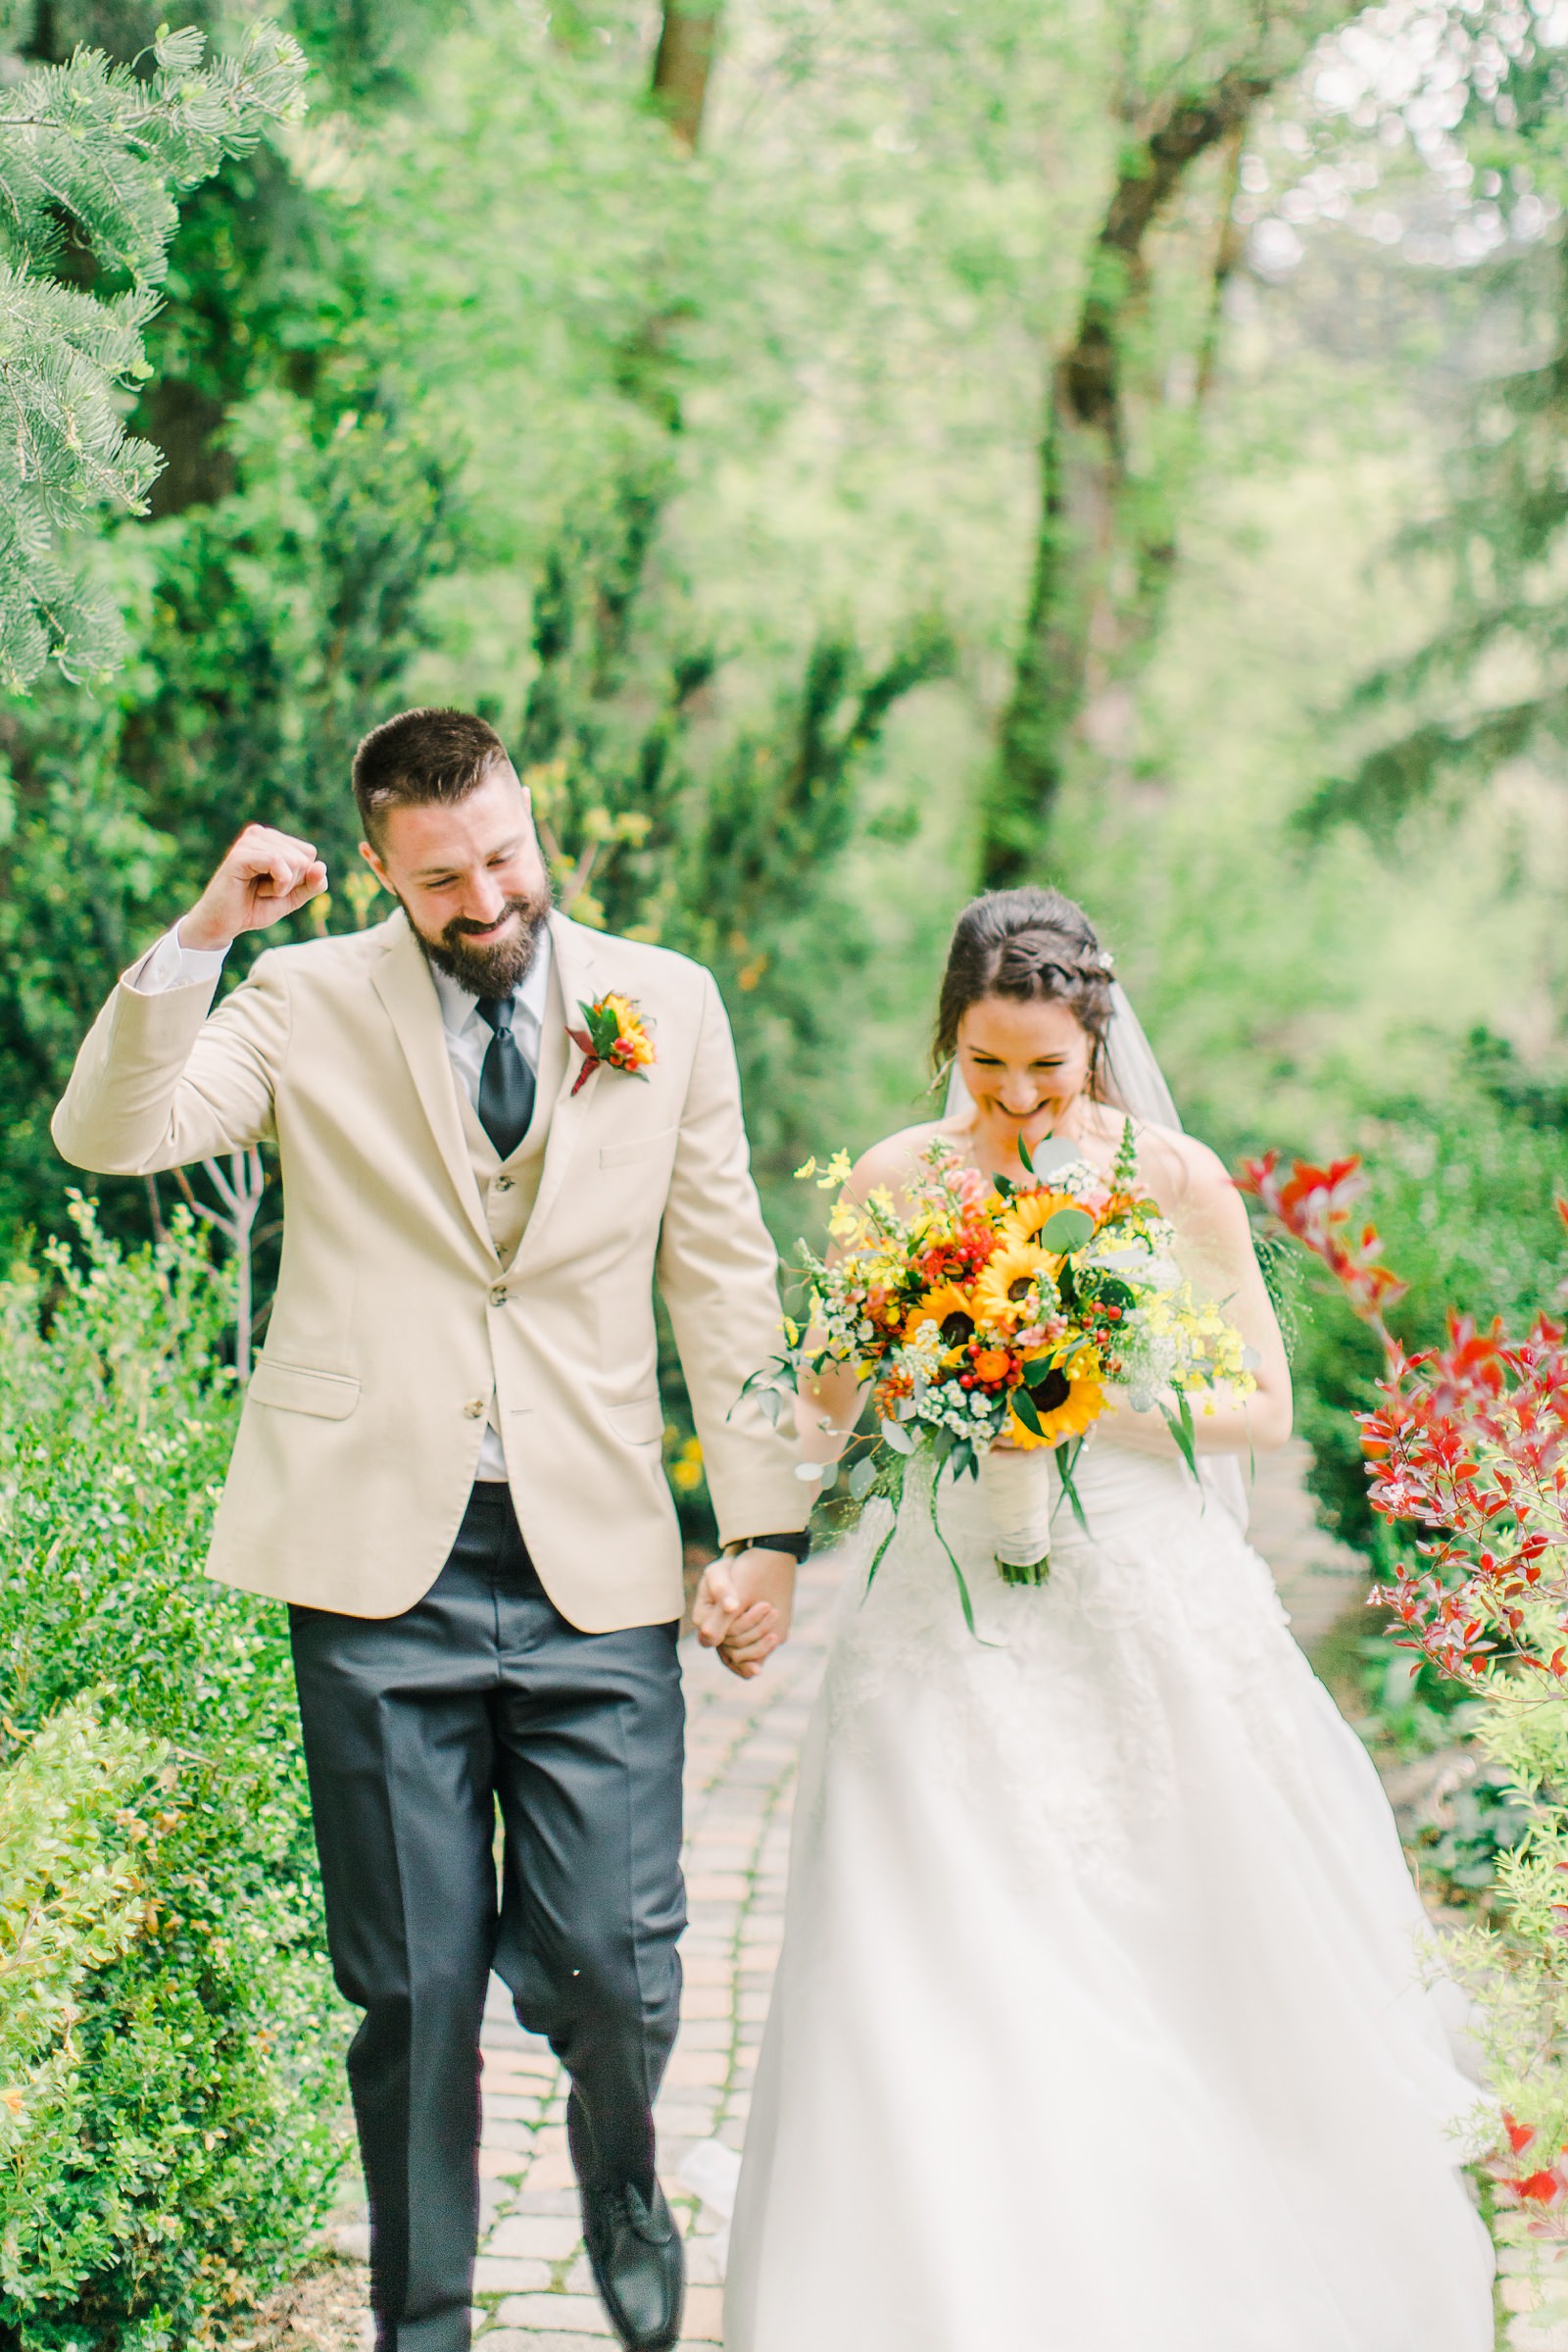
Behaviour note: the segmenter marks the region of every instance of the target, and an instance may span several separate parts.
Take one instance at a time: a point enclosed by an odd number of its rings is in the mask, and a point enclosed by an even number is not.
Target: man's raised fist
[[[194,907],[177,926],[178,943],[187,949],[222,952],[243,932],[264,928],[297,910],[326,887],[326,871],[313,845],[267,826],[252,823],[240,834]]]

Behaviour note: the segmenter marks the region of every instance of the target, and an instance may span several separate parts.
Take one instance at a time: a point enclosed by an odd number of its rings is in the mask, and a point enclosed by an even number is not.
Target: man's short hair
[[[490,764],[507,757],[501,738],[484,719],[454,709],[422,708],[402,712],[371,729],[359,744],[352,764],[352,784],[366,838],[379,849],[387,813],[396,807],[458,803],[476,788]]]

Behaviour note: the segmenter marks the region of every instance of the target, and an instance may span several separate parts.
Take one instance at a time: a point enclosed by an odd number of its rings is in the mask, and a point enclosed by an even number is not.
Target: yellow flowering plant
[[[923,1446],[934,1450],[939,1476],[978,1475],[981,1458],[1001,1439],[1018,1448],[1053,1448],[1065,1497],[1086,1527],[1073,1474],[1084,1441],[1117,1387],[1137,1410],[1159,1409],[1195,1476],[1193,1398],[1246,1395],[1254,1385],[1241,1337],[1216,1306],[1195,1298],[1175,1260],[1175,1233],[1139,1182],[1132,1122],[1126,1123],[1110,1175],[1078,1161],[1039,1178],[1021,1151],[1031,1181],[1022,1187],[960,1165],[944,1143],[933,1145],[903,1212],[885,1190],[860,1200],[846,1190],[849,1156],[807,1162],[797,1175],[838,1192],[825,1257],[801,1246],[809,1296],[805,1329],[788,1324],[785,1351],[752,1378],[749,1389],[780,1398],[832,1364],[847,1366],[871,1387],[876,1434],[851,1437],[845,1482],[856,1500],[885,1494],[898,1509],[907,1459]],[[1049,1571],[1049,1554],[1031,1562],[998,1561],[1007,1582],[1041,1584]],[[842,1467],[802,1464],[801,1475],[833,1486]],[[966,1616],[974,1623],[963,1576],[954,1560]],[[892,1531],[870,1565],[874,1577]]]

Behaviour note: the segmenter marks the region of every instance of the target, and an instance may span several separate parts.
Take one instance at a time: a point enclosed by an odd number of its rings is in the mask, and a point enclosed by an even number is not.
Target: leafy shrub
[[[0,2163],[8,2183],[8,2226],[0,2250],[0,2290],[9,2295],[17,2285],[18,2215],[47,2218],[38,2208],[55,2181],[80,2107],[81,2044],[74,2030],[83,2016],[77,1997],[88,1975],[117,1961],[154,1917],[148,1893],[149,1824],[135,1807],[162,1757],[157,1744],[127,1726],[105,1723],[91,1704],[81,1701],[56,1715],[32,1740],[14,1740],[15,1754],[0,1773]]]
[[[0,2171],[0,2343],[35,2351],[151,2352],[204,2334],[214,2315],[254,2298],[287,2269],[323,2213],[339,2162],[341,2013],[330,1988],[282,1611],[205,1581],[199,1567],[235,1415],[234,1382],[220,1365],[229,1299],[186,1220],[156,1248],[128,1253],[108,1243],[78,1204],[79,1254],[54,1243],[0,1287],[0,1711],[33,1772],[89,1720],[73,1702],[96,1693],[108,1774],[160,1757],[156,1808],[121,1808],[143,1823],[135,1935],[112,1950],[106,1912],[71,1995],[74,2065],[34,2118],[28,2165]]]
[[[1439,1103],[1395,1106],[1370,1123],[1359,1139],[1372,1175],[1371,1204],[1390,1258],[1410,1289],[1387,1318],[1396,1336],[1410,1350],[1439,1343],[1449,1304],[1485,1322],[1497,1315],[1518,1328],[1560,1297],[1562,1234],[1552,1203],[1568,1172],[1568,1097],[1529,1083],[1502,1043],[1479,1031],[1471,1039],[1449,1095]],[[1309,1482],[1325,1524],[1345,1541],[1376,1557],[1376,1538],[1353,1412],[1371,1409],[1384,1359],[1377,1341],[1335,1287],[1321,1279],[1298,1292],[1293,1367],[1297,1391],[1297,1426],[1313,1450]]]
[[[1568,1972],[1564,1965],[1563,1873],[1568,1872],[1568,1350],[1561,1324],[1541,1313],[1511,1332],[1455,1315],[1444,1343],[1411,1357],[1383,1320],[1399,1276],[1381,1260],[1382,1238],[1361,1220],[1359,1163],[1353,1156],[1321,1168],[1297,1160],[1287,1178],[1275,1152],[1246,1167],[1245,1185],[1332,1276],[1379,1345],[1387,1367],[1363,1433],[1370,1502],[1389,1533],[1381,1592],[1403,1645],[1475,1701],[1467,1731],[1490,1769],[1444,1824],[1438,1860],[1454,1887],[1480,1889],[1489,1877],[1501,1928],[1473,1924],[1445,1942],[1442,1969],[1472,1993],[1471,2033],[1489,2098],[1476,2112],[1505,2235],[1568,2237]],[[1559,1256],[1543,1286],[1562,1296]]]
[[[1377,1757],[1400,1764],[1437,1752],[1464,1740],[1475,1728],[1478,1704],[1464,1687],[1441,1675],[1429,1661],[1397,1645],[1392,1631],[1352,1640],[1353,1671],[1347,1695],[1353,1708],[1355,1729]]]
[[[1390,1788],[1403,1839],[1425,1889],[1448,1908],[1491,1910],[1499,1858],[1521,1843],[1530,1826],[1530,1815],[1502,1767],[1486,1761],[1473,1743],[1485,1732],[1486,1708],[1464,1685],[1441,1674],[1431,1661],[1398,1645],[1389,1633],[1367,1637],[1346,1628],[1318,1659],[1381,1770],[1391,1775]],[[1413,1767],[1418,1775],[1413,1788],[1404,1767]]]

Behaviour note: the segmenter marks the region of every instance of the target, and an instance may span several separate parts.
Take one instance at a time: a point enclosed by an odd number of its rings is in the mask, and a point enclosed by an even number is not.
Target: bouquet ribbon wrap
[[[1044,1450],[992,1447],[979,1458],[979,1480],[989,1512],[995,1555],[1002,1565],[1031,1569],[1049,1558],[1053,1498],[1050,1454]]]

